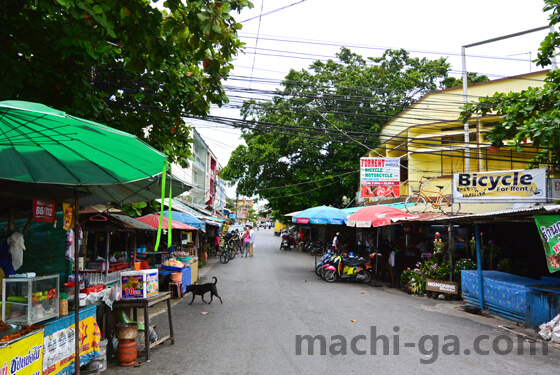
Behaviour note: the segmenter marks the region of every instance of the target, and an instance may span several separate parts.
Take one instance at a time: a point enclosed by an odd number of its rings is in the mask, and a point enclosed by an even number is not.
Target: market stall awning
[[[172,219],[199,229],[205,230],[206,228],[206,223],[189,214],[181,212],[173,211],[171,211],[171,215]],[[164,210],[163,214],[164,218],[169,216],[169,212]]]
[[[135,219],[151,227],[155,228],[159,228],[160,214],[153,214],[145,216],[136,218]],[[199,230],[194,227],[180,222],[172,219],[171,223],[172,229],[193,230]],[[164,217],[162,221],[162,229],[169,229],[168,218]]]

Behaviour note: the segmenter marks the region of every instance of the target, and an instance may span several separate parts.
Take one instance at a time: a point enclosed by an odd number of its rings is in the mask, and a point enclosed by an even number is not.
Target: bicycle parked
[[[442,192],[445,186],[435,185],[440,191],[434,191],[426,190],[424,184],[430,180],[422,181],[426,177],[422,176],[418,182],[419,186],[412,184],[409,185],[412,193],[407,198],[405,202],[405,208],[407,212],[415,214],[422,213],[426,210],[428,201],[434,209],[438,208],[445,214],[449,215],[458,213],[461,207],[460,203],[453,203],[451,195],[444,195]],[[434,198],[427,195],[426,193],[435,193],[438,195]]]

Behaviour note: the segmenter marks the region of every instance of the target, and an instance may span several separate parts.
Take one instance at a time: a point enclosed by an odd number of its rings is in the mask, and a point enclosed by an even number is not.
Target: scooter
[[[339,279],[345,279],[349,280],[354,279],[364,283],[368,283],[371,281],[373,268],[370,260],[359,257],[342,258],[339,254],[332,259],[332,263],[326,266],[325,265],[324,278],[327,282],[331,283]]]
[[[285,231],[282,235],[282,240],[280,246],[280,250],[291,250],[291,247],[294,242],[294,240],[292,236],[286,232]]]

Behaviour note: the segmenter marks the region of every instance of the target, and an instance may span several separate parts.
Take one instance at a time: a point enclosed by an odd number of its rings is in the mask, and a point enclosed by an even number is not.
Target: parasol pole
[[[78,242],[79,238],[78,231],[78,227],[77,223],[79,223],[78,217],[79,213],[79,202],[77,188],[74,188],[74,210],[75,214],[74,225],[74,264],[75,284],[74,299],[75,311],[75,323],[74,321],[75,329],[74,337],[75,345],[75,355],[74,359],[75,369],[75,374],[80,375],[80,360],[79,356],[80,350],[80,343],[79,336],[80,338],[79,313],[80,308],[79,305],[79,267],[78,263],[79,257],[79,249]]]
[[[165,194],[165,187],[166,177],[167,165],[167,161],[164,161],[163,164],[162,182],[161,201],[161,211],[159,219],[159,224],[156,238],[156,242],[154,250],[154,252],[157,252],[159,248],[159,245],[161,237],[161,233],[163,221],[164,204]]]
[[[172,199],[172,178],[173,180],[172,171],[172,167],[173,166],[169,165],[170,176],[171,180],[169,186],[169,195],[168,208],[169,212],[168,217],[168,239],[167,243],[168,251],[170,247],[171,249],[172,243],[172,217],[171,213]],[[162,200],[162,205],[163,203],[163,198]],[[170,255],[169,253],[168,256]]]
[[[376,249],[374,254],[375,258],[375,272],[374,283],[370,286],[376,287],[380,287],[381,285],[377,283],[377,276],[378,278],[377,269],[377,264],[379,253],[379,227],[376,227]]]

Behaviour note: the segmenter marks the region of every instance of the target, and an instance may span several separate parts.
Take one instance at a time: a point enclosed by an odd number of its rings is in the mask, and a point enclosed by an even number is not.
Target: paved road
[[[152,350],[152,361],[134,369],[111,366],[107,372],[111,374],[287,374],[345,374],[349,373],[408,374],[548,374],[557,373],[560,365],[560,351],[551,347],[544,356],[542,345],[537,345],[535,355],[529,355],[530,345],[495,328],[500,324],[515,324],[495,318],[478,317],[459,311],[456,304],[411,296],[389,288],[376,288],[361,284],[344,282],[329,284],[316,277],[313,271],[313,257],[303,253],[278,251],[280,238],[273,236],[273,230],[261,230],[256,233],[255,258],[236,259],[228,264],[213,264],[204,278],[208,280],[213,276],[218,277],[218,290],[225,304],[215,299],[211,305],[203,304],[198,296],[190,306],[190,295],[173,307],[176,341],[175,345],[164,344]],[[309,354],[308,342],[304,340],[300,356],[296,352],[296,335],[324,336],[326,353],[320,354],[320,340],[315,341],[313,356]],[[161,315],[155,318],[159,329],[165,330],[165,316]],[[481,354],[474,353],[475,342],[480,343],[476,347]]]

